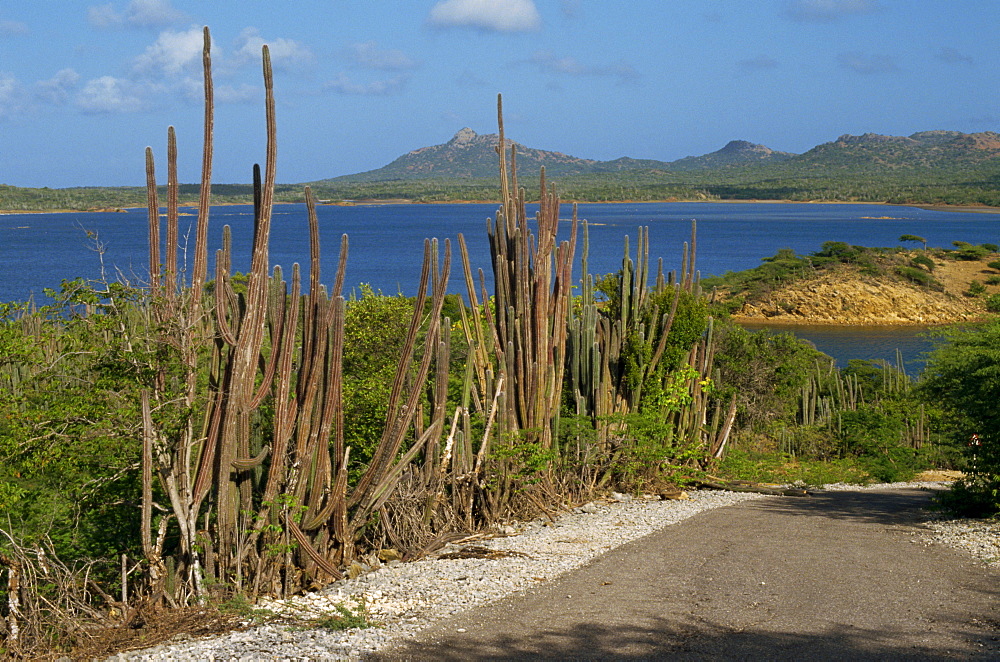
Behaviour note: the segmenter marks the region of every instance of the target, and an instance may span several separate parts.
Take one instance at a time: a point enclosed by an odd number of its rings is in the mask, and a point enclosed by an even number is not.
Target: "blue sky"
[[[940,128],[968,132],[1000,130],[1000,107],[995,74],[1000,68],[1000,2],[993,0],[633,0],[627,3],[592,0],[270,0],[36,0],[0,3],[0,183],[24,186],[140,185],[144,181],[143,150],[151,144],[163,171],[167,127],[174,124],[178,133],[181,181],[198,182],[201,146],[200,27],[211,27],[217,103],[214,182],[248,182],[252,165],[264,155],[260,44],[269,43],[275,66],[279,140],[278,180],[295,183],[378,168],[411,149],[444,142],[465,125],[482,134],[496,131],[495,94],[503,93],[508,136],[530,146],[601,160],[623,156],[668,160],[715,151],[734,138],[799,153],[845,133],[872,132],[899,135]]]

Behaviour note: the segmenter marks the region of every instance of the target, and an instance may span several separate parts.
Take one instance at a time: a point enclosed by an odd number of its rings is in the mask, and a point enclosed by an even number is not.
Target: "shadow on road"
[[[806,498],[781,497],[755,500],[703,513],[624,546],[547,585],[441,623],[398,648],[367,658],[374,660],[612,660],[920,660],[983,659],[1000,660],[1000,628],[995,621],[1000,590],[995,574],[948,550],[923,542],[918,526],[925,518],[933,493],[924,489],[825,492]],[[572,596],[587,596],[578,603],[564,600]]]
[[[862,523],[896,526],[914,525],[926,520],[927,509],[933,502],[934,491],[916,488],[858,491],[839,491],[819,492],[803,498],[784,497],[747,503],[747,507],[773,509],[784,514],[850,520]]]
[[[408,660],[437,660],[441,662],[539,660],[601,660],[629,662],[644,660],[806,660],[813,661],[997,659],[998,651],[996,637],[984,639],[983,631],[962,623],[951,624],[970,644],[963,650],[944,650],[932,647],[900,647],[895,641],[897,632],[871,631],[840,625],[818,634],[785,634],[727,630],[706,622],[686,627],[664,619],[657,619],[647,627],[609,627],[598,625],[576,626],[565,631],[547,630],[529,640],[508,636],[501,636],[483,641],[463,642],[461,633],[436,642],[413,644],[397,652],[384,652],[364,659],[381,661]]]

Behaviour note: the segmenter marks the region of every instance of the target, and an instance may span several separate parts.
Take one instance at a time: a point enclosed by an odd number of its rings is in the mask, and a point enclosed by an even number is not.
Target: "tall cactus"
[[[321,283],[318,218],[312,190],[305,188],[310,236],[309,292],[303,296],[299,265],[293,265],[290,291],[279,267],[269,274],[268,248],[277,154],[272,70],[267,46],[262,50],[267,114],[267,157],[263,174],[254,167],[254,232],[251,264],[245,292],[237,291],[231,273],[231,229],[225,226],[211,295],[204,294],[206,235],[211,165],[211,69],[205,29],[206,139],[195,264],[189,287],[176,281],[176,196],[176,137],[168,132],[167,264],[160,266],[160,226],[152,152],[147,150],[147,181],[149,190],[151,303],[162,330],[157,342],[179,353],[185,372],[178,381],[162,369],[143,398],[142,537],[152,592],[175,604],[204,599],[209,590],[205,577],[253,596],[263,592],[285,594],[301,589],[304,584],[340,577],[339,567],[354,557],[358,536],[415,458],[433,449],[444,428],[449,343],[441,337],[441,316],[450,266],[449,246],[439,266],[437,242],[426,241],[421,285],[387,410],[385,431],[366,470],[352,488],[348,482],[349,447],[345,447],[342,378],[345,300],[342,295],[348,238],[342,237],[339,266],[331,291]],[[178,548],[164,558],[171,520],[152,521],[158,495],[167,496],[177,525]],[[423,386],[434,363],[438,366],[430,426],[416,420],[423,397]],[[185,424],[164,428],[157,412],[174,402],[180,402]],[[419,346],[424,346],[414,374],[409,369]]]
[[[507,385],[504,425],[509,429],[536,436],[543,449],[551,448],[556,438],[566,347],[572,283],[572,267],[576,244],[577,220],[574,212],[569,239],[557,242],[560,201],[553,188],[546,183],[544,167],[541,174],[539,210],[535,218],[537,235],[529,228],[524,191],[518,187],[515,149],[511,147],[509,168],[501,99],[498,95],[499,155],[502,207],[488,227],[495,287],[493,330],[493,350],[497,358],[497,369]]]

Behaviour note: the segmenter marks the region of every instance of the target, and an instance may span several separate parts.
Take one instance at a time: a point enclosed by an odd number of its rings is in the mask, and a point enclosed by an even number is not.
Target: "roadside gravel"
[[[412,563],[393,562],[351,580],[338,581],[324,590],[280,603],[265,603],[259,607],[301,618],[335,611],[337,604],[354,610],[363,603],[376,627],[338,632],[320,629],[295,629],[277,622],[205,640],[184,641],[116,655],[109,660],[322,660],[355,659],[408,638],[441,619],[546,582],[583,565],[607,551],[702,512],[748,500],[780,498],[754,494],[697,490],[686,500],[669,501],[615,495],[614,500],[589,503],[551,522],[545,518],[508,527],[498,537],[474,539],[449,545],[430,558]],[[1000,559],[998,526],[958,521],[930,521],[927,542],[939,542],[964,549],[985,561]],[[942,483],[904,483],[866,487],[829,484],[828,490],[884,489],[891,487],[942,488]],[[483,558],[449,559],[440,558],[469,548]]]

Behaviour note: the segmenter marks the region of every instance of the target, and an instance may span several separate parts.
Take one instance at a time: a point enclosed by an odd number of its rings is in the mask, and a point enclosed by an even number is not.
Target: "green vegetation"
[[[850,265],[859,269],[863,275],[875,277],[898,277],[915,284],[938,291],[943,290],[943,285],[933,277],[934,261],[925,255],[910,257],[910,253],[902,248],[879,248],[850,245],[844,242],[830,241],[823,243],[820,250],[804,256],[796,254],[791,248],[780,248],[774,256],[763,258],[761,266],[741,272],[729,272],[723,275],[704,279],[702,284],[705,289],[714,289],[727,296],[727,307],[731,310],[736,310],[746,301],[760,300],[772,292],[796,281],[813,278],[844,265]],[[955,258],[958,253],[951,251],[946,256]]]
[[[335,604],[333,612],[328,612],[311,620],[310,625],[317,628],[335,631],[340,631],[355,628],[364,629],[373,627],[373,623],[369,619],[368,611],[364,601],[359,599],[353,609],[343,604]]]
[[[925,238],[915,235],[909,234],[905,234],[899,237],[899,241],[904,242],[917,242],[921,243],[924,250],[926,250],[927,246],[927,242]]]
[[[938,402],[948,417],[949,424],[946,431],[956,446],[964,450],[964,469],[969,475],[944,501],[948,506],[969,514],[982,515],[1000,512],[1000,410],[996,405],[1000,398],[1000,317],[981,325],[948,330],[940,336],[941,344],[931,355],[919,385],[920,391],[927,399]]]
[[[981,282],[977,280],[972,280],[963,295],[973,298],[983,295],[986,291],[986,286]]]
[[[990,248],[985,245],[974,245],[961,241],[954,241],[953,244],[956,248],[954,255],[958,260],[975,261],[981,260],[993,252]]]
[[[1000,206],[1000,193],[991,181],[997,174],[983,171],[979,180],[966,181],[957,173],[933,171],[909,175],[881,172],[877,178],[826,173],[774,178],[768,173],[728,169],[713,173],[666,173],[642,170],[556,177],[555,181],[567,198],[583,202],[691,200],[772,200],[888,203],[893,204],[935,204]],[[405,200],[415,202],[489,201],[495,199],[499,181],[494,179],[421,179],[397,181],[326,183],[314,185],[318,199],[337,202],[345,200]],[[134,187],[106,187],[62,189],[29,189],[0,185],[0,208],[10,211],[83,210],[143,206],[143,191]],[[213,200],[217,203],[251,204],[250,185],[213,185]],[[275,198],[277,202],[304,202],[301,185],[278,186]],[[197,200],[198,184],[181,185],[182,204]],[[528,185],[528,199],[538,198],[537,187]]]
[[[451,242],[426,241],[420,292],[413,298],[382,295],[362,286],[359,298],[342,296],[347,239],[331,287],[322,286],[315,197],[306,189],[311,252],[307,272],[272,270],[267,259],[275,173],[274,103],[269,56],[264,50],[269,162],[255,172],[255,243],[249,273],[231,274],[231,229],[226,226],[213,280],[207,278],[207,224],[199,217],[190,272],[178,269],[178,198],[167,196],[166,253],[160,256],[159,198],[152,150],[147,151],[150,263],[148,288],[67,280],[52,307],[0,306],[0,566],[9,581],[0,585],[0,641],[8,653],[27,658],[54,651],[71,653],[97,622],[134,629],[158,609],[212,606],[253,617],[252,603],[262,595],[287,596],[327,584],[388,546],[413,555],[446,538],[581,502],[607,489],[638,491],[718,473],[760,479],[894,481],[930,466],[969,466],[973,478],[962,487],[996,506],[1000,466],[996,406],[1000,385],[1000,323],[950,333],[918,387],[896,363],[853,361],[845,370],[791,334],[752,333],[728,321],[725,307],[705,300],[694,262],[695,227],[678,275],[650,274],[648,234],[640,229],[633,253],[626,241],[620,271],[597,278],[587,270],[588,236],[574,216],[569,238],[559,237],[559,197],[542,179],[538,218],[529,220],[500,126],[502,206],[488,226],[495,290],[476,288],[463,237],[457,238],[469,299],[445,295],[451,270]],[[905,268],[929,276],[900,249],[866,248],[832,240],[808,257],[783,248],[756,269],[720,278],[719,286],[756,292],[845,263],[877,275]],[[370,626],[365,606],[338,606],[314,625],[338,629]],[[985,442],[962,459],[957,449],[973,431]],[[571,277],[580,241],[583,280]],[[207,207],[210,187],[206,170],[199,203]],[[175,172],[176,153],[168,149],[168,172]]]
[[[837,371],[828,358],[788,334],[752,333],[738,327],[724,329],[719,350],[720,382],[738,396],[736,457],[722,462],[718,470],[726,476],[748,480],[763,478],[780,482],[779,475],[817,485],[816,474],[827,471],[859,481],[891,482],[908,479],[920,470],[932,466],[949,466],[958,459],[940,409],[931,401],[923,401],[912,380],[898,367],[886,363],[852,360],[846,368]],[[748,456],[761,464],[758,468],[748,466]]]
[[[93,210],[146,207],[146,189],[142,187],[79,187],[62,189],[17,187],[0,184],[0,211]],[[211,185],[213,204],[252,204],[252,186],[248,184]],[[193,205],[197,203],[200,196],[200,184],[182,184],[177,187],[179,204]],[[276,200],[280,202],[304,202],[301,186],[284,185],[276,188]],[[167,197],[167,187],[159,187],[158,194],[163,200]]]

